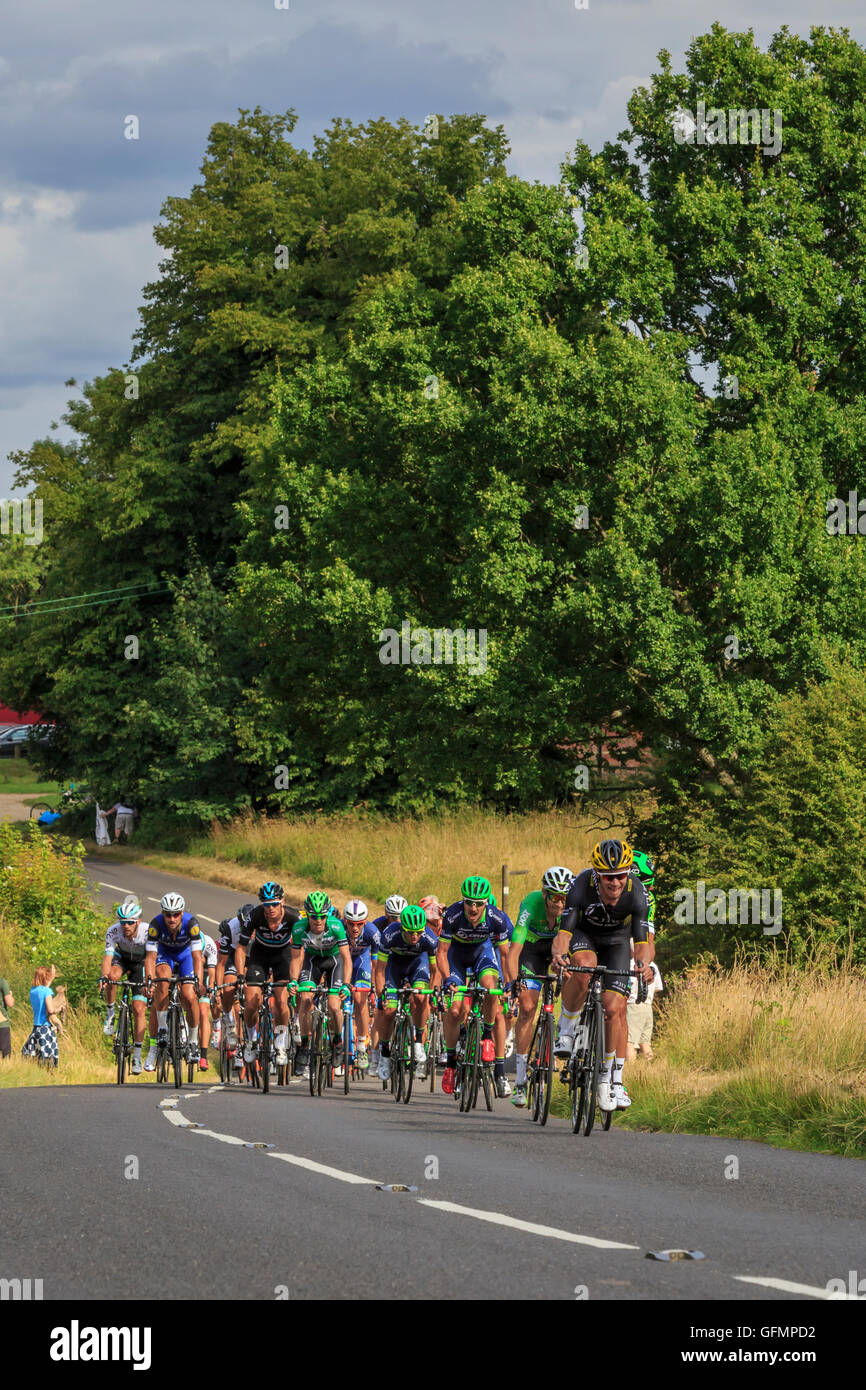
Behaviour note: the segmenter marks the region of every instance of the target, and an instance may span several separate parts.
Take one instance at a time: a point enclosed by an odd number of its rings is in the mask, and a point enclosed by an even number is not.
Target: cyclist
[[[140,904],[129,898],[117,910],[117,919],[108,929],[105,939],[105,952],[100,975],[118,982],[125,974],[132,985],[142,987],[140,992],[132,993],[132,1004],[134,1024],[134,1053],[130,1073],[139,1074],[142,1069],[141,1053],[146,1023],[146,997],[143,991],[145,958],[148,927],[141,919],[142,911]],[[104,987],[107,1006],[106,1022],[102,1031],[110,1037],[114,1032],[116,984],[112,983]],[[154,1065],[146,1068],[153,1071],[155,1065],[156,1047],[150,1049],[154,1058]]]
[[[146,976],[149,986],[156,977],[154,993],[157,1027],[157,1045],[167,1042],[167,1002],[171,975],[195,975],[195,987],[188,983],[181,984],[181,997],[189,1028],[190,1060],[194,1065],[199,1059],[199,1034],[200,1012],[197,995],[202,991],[202,975],[201,928],[196,918],[185,910],[185,899],[179,894],[170,891],[161,898],[161,911],[149,923],[146,947]]]
[[[385,913],[374,920],[372,924],[380,933],[386,927],[399,921],[401,912],[408,905],[408,901],[401,894],[393,894],[385,900]]]
[[[213,938],[202,931],[202,957],[203,991],[199,1000],[201,1015],[201,1054],[198,1065],[200,1070],[205,1071],[209,1069],[207,1050],[211,1040],[211,992],[213,988],[218,957],[218,948]]]
[[[636,850],[633,853],[633,866],[632,873],[636,872],[646,891],[649,901],[648,929],[650,934],[649,946],[651,950],[646,958],[652,962],[655,958],[655,922],[656,900],[653,889],[654,881],[654,863],[650,856],[644,852]]]
[[[634,962],[648,982],[652,977],[648,940],[649,898],[638,876],[630,874],[634,855],[630,845],[618,839],[607,839],[596,844],[591,853],[591,866],[576,876],[568,892],[565,907],[551,953],[554,968],[568,964],[593,967],[596,963],[621,973],[607,979],[603,993],[606,1050],[602,1060],[598,1091],[599,1106],[605,1112],[631,1104],[622,1082],[627,1040],[626,1004],[629,988],[630,937],[634,942]],[[589,975],[576,974],[563,976],[560,1032],[555,1045],[556,1056],[569,1057],[572,1051],[578,1019],[587,994]]]
[[[343,915],[343,922],[353,964],[351,979],[356,1043],[356,1062],[360,1070],[367,1070],[369,1066],[368,1045],[370,1038],[370,1022],[369,997],[372,984],[372,967],[371,952],[379,947],[380,933],[368,920],[368,910],[364,901],[354,898],[346,904]]]
[[[570,870],[561,866],[553,866],[543,874],[541,891],[532,891],[521,901],[513,933],[509,956],[509,966],[517,994],[519,1013],[516,1028],[516,1081],[511,1103],[522,1108],[527,1104],[526,1087],[528,1052],[540,996],[541,982],[549,972],[553,942],[574,876]]]
[[[237,968],[235,962],[235,953],[241,931],[245,929],[255,908],[255,903],[248,903],[238,909],[236,916],[219,924],[218,959],[216,973],[216,983],[220,993],[220,1001],[229,1052],[236,1052],[238,1039],[237,1035],[238,1011],[236,1000],[237,990]],[[234,1064],[239,1070],[243,1065],[243,1059],[237,1056]]]
[[[345,929],[339,915],[325,892],[315,889],[304,901],[304,914],[296,924],[292,937],[291,979],[295,984],[291,995],[297,999],[297,1009],[301,1035],[301,1045],[296,1055],[294,1070],[296,1075],[306,1075],[310,1058],[309,1048],[310,1020],[315,987],[327,976],[329,983],[328,1010],[332,1041],[332,1057],[335,1068],[342,1064],[342,1028],[343,1024],[342,989],[352,978],[352,960]]]
[[[398,922],[393,923],[382,932],[374,968],[375,990],[381,1001],[377,1017],[380,1041],[379,1077],[386,1082],[391,1075],[390,1040],[396,1020],[396,993],[404,983],[428,986],[427,990],[414,990],[411,1005],[411,1013],[415,1028],[414,1057],[416,1065],[425,1066],[426,1053],[422,1040],[430,1006],[429,987],[437,983],[436,966],[437,938],[428,927],[424,910],[418,905],[407,905],[402,911]]]
[[[273,980],[274,1060],[277,1065],[286,1065],[288,1058],[288,1032],[290,1020],[286,989],[290,977],[292,934],[300,915],[296,909],[285,904],[282,885],[269,880],[258,890],[259,903],[241,926],[234,955],[237,976],[246,978],[245,1007],[244,1014],[247,1036],[243,1059],[248,1063],[255,1062],[258,1050],[258,1016],[262,999],[262,986],[270,976]]]
[[[494,988],[504,980],[510,981],[508,950],[513,924],[505,912],[491,905],[492,888],[487,878],[470,874],[461,885],[462,898],[445,909],[437,953],[437,966],[442,977],[450,987],[465,985],[467,972],[472,971],[485,988]],[[505,1024],[497,997],[486,996],[483,1007],[482,1061],[495,1061],[494,1072],[497,1097],[506,1097],[512,1093],[504,1071]],[[456,1046],[461,1023],[468,1014],[470,1003],[468,995],[458,996],[444,1014],[443,1027],[446,1049],[446,1064],[442,1081],[442,1091],[453,1095],[455,1087]],[[494,1024],[498,1046],[494,1048]],[[499,953],[499,963],[494,952],[494,945]]]

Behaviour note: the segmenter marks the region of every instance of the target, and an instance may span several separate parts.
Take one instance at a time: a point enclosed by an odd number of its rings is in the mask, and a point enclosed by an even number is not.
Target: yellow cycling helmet
[[[629,869],[633,863],[633,852],[631,847],[627,842],[616,839],[606,839],[596,844],[592,850],[591,859],[592,867],[601,874],[612,873]]]

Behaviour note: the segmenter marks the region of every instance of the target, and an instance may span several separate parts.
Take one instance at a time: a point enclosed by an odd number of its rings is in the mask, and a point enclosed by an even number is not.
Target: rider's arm
[[[223,987],[224,981],[227,958],[227,953],[220,952],[218,956],[215,974],[215,980],[217,987],[221,989]]]
[[[650,906],[646,889],[642,883],[636,882],[633,887],[634,903],[631,918],[631,935],[633,943],[633,952],[636,968],[643,967],[643,978],[649,983],[653,977],[651,962],[654,955],[654,944],[651,945],[649,927],[649,912]]]
[[[387,955],[380,950],[373,959],[372,966],[373,987],[377,996],[381,996],[385,987],[385,971],[387,960]]]
[[[304,955],[304,948],[292,946],[290,963],[289,968],[289,977],[290,981],[296,981],[299,979],[303,963]]]
[[[146,945],[145,964],[145,976],[148,981],[152,981],[155,974],[155,970],[157,954],[157,929],[151,926],[149,929],[148,938]]]
[[[350,986],[352,977],[353,966],[350,949],[347,942],[343,942],[340,946],[339,951],[343,966],[344,983]]]

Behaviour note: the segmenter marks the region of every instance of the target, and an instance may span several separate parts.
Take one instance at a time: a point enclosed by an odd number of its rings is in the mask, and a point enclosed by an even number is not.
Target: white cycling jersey
[[[122,954],[132,954],[139,955],[146,944],[148,931],[148,923],[142,919],[139,923],[132,939],[126,936],[120,921],[116,920],[108,929],[105,940],[105,954],[112,954],[116,946]]]
[[[201,949],[203,969],[206,970],[212,967],[216,967],[218,954],[216,943],[212,937],[203,932],[201,934],[201,941],[202,945]]]

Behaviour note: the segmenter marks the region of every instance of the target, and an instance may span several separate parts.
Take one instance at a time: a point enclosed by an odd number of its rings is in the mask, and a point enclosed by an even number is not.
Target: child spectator
[[[52,1020],[60,1011],[66,999],[55,1003],[55,993],[51,986],[56,974],[56,968],[52,965],[37,968],[29,995],[35,1024],[22,1050],[22,1057],[35,1057],[41,1062],[56,1066],[58,1062],[57,1034]]]

